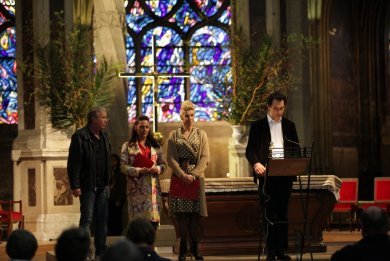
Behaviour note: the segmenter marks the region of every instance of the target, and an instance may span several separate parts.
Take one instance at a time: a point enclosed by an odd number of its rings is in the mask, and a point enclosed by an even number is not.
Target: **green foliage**
[[[245,125],[264,116],[266,105],[266,99],[270,93],[278,89],[286,90],[292,88],[295,83],[293,63],[304,59],[305,50],[311,45],[312,41],[301,35],[292,34],[282,40],[280,46],[276,46],[273,42],[271,37],[265,35],[261,42],[256,46],[248,47],[243,40],[240,33],[237,34],[232,36],[231,49],[233,63],[232,68],[232,75],[228,75],[226,82],[228,87],[224,96],[222,103],[224,108],[220,114],[222,118],[234,125]]]
[[[107,107],[112,103],[114,96],[114,92],[110,86],[110,82],[116,75],[115,68],[108,63],[104,57],[97,68],[94,63],[91,39],[93,40],[91,26],[78,24],[74,26],[72,30],[61,35],[49,41],[47,45],[38,47],[37,52],[37,65],[36,76],[40,81],[40,87],[37,92],[37,96],[41,105],[48,106],[53,128],[63,130],[73,126],[79,128],[86,124],[86,115],[91,108],[97,106]]]

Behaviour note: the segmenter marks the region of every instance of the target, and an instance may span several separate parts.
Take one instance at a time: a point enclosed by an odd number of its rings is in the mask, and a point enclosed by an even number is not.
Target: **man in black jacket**
[[[389,227],[389,220],[386,212],[380,208],[375,206],[371,206],[362,212],[360,219],[363,239],[353,245],[349,245],[334,253],[331,258],[331,261],[341,261],[345,260],[364,261],[369,261],[373,260],[378,261],[386,261],[390,260],[390,239],[388,235]]]
[[[287,150],[291,151],[291,149],[299,150],[298,138],[295,124],[287,119],[282,117],[287,103],[287,97],[277,90],[267,98],[268,112],[266,117],[253,123],[250,129],[248,144],[246,148],[246,157],[253,169],[253,173],[255,181],[259,180],[259,191],[266,233],[267,257],[267,261],[272,260],[292,260],[287,254],[288,246],[288,206],[294,177],[269,177],[265,178],[267,163],[269,157],[278,158],[286,157]]]
[[[78,130],[73,134],[69,150],[68,163],[67,167],[70,184],[75,197],[80,197],[80,211],[81,213],[79,226],[89,231],[92,220],[95,222],[94,241],[95,245],[95,256],[100,256],[106,248],[107,225],[108,211],[108,187],[111,171],[110,150],[110,146],[107,135],[103,130],[107,126],[108,122],[107,113],[105,108],[94,108],[88,113],[86,126]]]

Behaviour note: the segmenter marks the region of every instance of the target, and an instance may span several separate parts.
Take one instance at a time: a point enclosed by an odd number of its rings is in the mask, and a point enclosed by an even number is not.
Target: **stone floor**
[[[313,260],[317,261],[318,260],[330,260],[330,256],[337,250],[348,244],[355,242],[360,240],[361,236],[360,232],[356,231],[351,232],[345,231],[332,230],[328,232],[324,230],[324,242],[327,246],[327,253],[319,253],[313,254]],[[53,255],[53,249],[56,242],[39,242],[39,248],[36,255],[33,259],[33,261],[49,261],[54,259],[46,258]],[[227,260],[231,261],[235,260],[239,261],[243,260],[248,261],[253,261],[258,260],[257,255],[243,255],[239,256],[205,256],[205,260]],[[157,247],[157,252],[162,256],[173,260],[177,260],[177,255],[172,253],[172,247],[168,246],[161,247]],[[5,247],[6,243],[2,242],[0,245],[0,261],[4,261],[8,260],[5,251]],[[303,255],[303,260],[310,260],[310,254]],[[298,257],[293,253],[289,253],[294,258]],[[117,240],[117,238],[112,238],[108,241],[113,241]],[[265,260],[265,256],[261,256],[261,260]],[[191,260],[188,257],[187,260]]]

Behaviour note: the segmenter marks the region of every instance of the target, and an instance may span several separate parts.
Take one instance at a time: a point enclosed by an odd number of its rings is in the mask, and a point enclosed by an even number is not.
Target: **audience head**
[[[77,228],[71,228],[62,232],[62,233],[58,239],[55,248],[56,257],[58,261],[70,261],[68,260],[77,261],[85,261],[88,255],[90,243],[90,239],[89,234],[85,229]]]
[[[38,247],[37,239],[35,237],[32,233],[26,230],[19,229],[12,232],[9,237],[7,241],[6,250],[7,255],[12,259],[31,260],[34,256]]]
[[[138,248],[135,244],[127,240],[120,240],[107,248],[106,250],[100,258],[101,261],[142,261],[143,257]]]
[[[126,238],[138,245],[142,245],[147,244],[145,245],[151,246],[154,244],[155,240],[155,230],[153,226],[150,222],[150,221],[145,218],[136,218],[129,224],[126,233]]]
[[[360,216],[360,223],[362,227],[362,231],[363,237],[371,235],[380,234],[386,234],[389,229],[389,221],[386,212],[380,208],[375,206],[372,206],[364,210]]]

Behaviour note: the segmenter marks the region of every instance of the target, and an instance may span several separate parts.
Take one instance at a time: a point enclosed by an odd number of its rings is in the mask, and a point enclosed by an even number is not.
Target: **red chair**
[[[333,221],[334,214],[337,213],[339,217],[338,218],[339,227],[341,231],[341,219],[342,213],[349,213],[349,220],[350,230],[353,231],[353,225],[357,220],[356,218],[358,198],[358,178],[342,178],[342,184],[340,190],[340,197],[339,201],[335,205],[332,215],[332,219]]]
[[[386,210],[389,215],[390,211],[390,177],[376,177],[374,180],[374,201],[376,206],[381,207],[381,208]]]
[[[0,200],[0,220],[2,225],[7,231],[7,237],[9,236],[13,228],[13,224],[18,223],[18,228],[20,229],[24,228],[24,218],[22,210],[22,201],[20,200],[16,201],[10,200]],[[18,208],[14,207],[19,204]],[[2,235],[0,233],[0,239]]]

